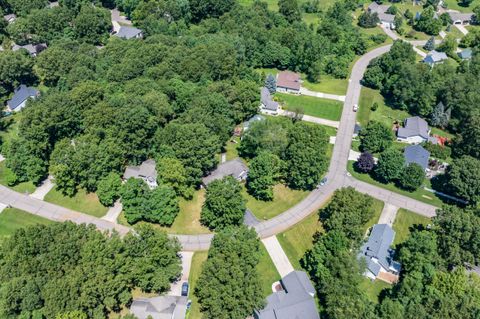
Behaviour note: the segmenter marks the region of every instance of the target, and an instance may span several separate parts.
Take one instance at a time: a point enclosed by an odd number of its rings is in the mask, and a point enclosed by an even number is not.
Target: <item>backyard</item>
[[[6,208],[0,214],[0,242],[7,237],[11,236],[16,230],[25,227],[38,224],[47,225],[54,222],[38,216],[30,214],[21,210],[14,208]]]
[[[304,114],[312,116],[326,119],[334,121],[338,121],[340,120],[343,107],[343,103],[339,101],[332,100],[309,96],[301,95],[295,95],[280,93],[276,93],[275,96],[282,105],[284,109],[292,111],[298,110],[299,108],[303,110]]]
[[[405,209],[401,208],[397,213],[393,226],[393,230],[396,232],[395,237],[393,245],[396,246],[402,243],[407,240],[411,232],[411,227],[415,225],[421,225],[425,226],[431,223],[431,219],[427,217],[414,213]]]
[[[391,285],[387,283],[380,280],[375,280],[373,281],[368,278],[364,277],[362,281],[359,286],[361,290],[365,292],[370,301],[376,304],[379,302],[378,298],[382,290],[391,287]]]
[[[84,189],[79,189],[77,193],[73,197],[65,196],[54,187],[50,192],[48,192],[44,199],[45,201],[83,213],[94,216],[99,218],[103,216],[108,212],[108,208],[104,206],[100,203],[96,194],[94,193],[87,193]]]

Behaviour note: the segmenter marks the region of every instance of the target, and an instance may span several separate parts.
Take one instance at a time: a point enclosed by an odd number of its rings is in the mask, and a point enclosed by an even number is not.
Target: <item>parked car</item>
[[[188,296],[189,285],[188,282],[184,282],[182,285],[181,294],[183,296]]]
[[[355,104],[353,106],[353,111],[356,112],[358,111],[358,106],[359,105]]]
[[[327,183],[328,179],[326,177],[324,178],[320,181],[320,182],[317,187],[318,188],[321,186],[323,186]]]

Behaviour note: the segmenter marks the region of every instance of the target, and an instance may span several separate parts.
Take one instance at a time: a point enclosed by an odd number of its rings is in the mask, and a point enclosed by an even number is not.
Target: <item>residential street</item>
[[[361,87],[360,81],[370,61],[375,58],[389,51],[391,45],[386,45],[373,50],[367,53],[356,62],[353,68],[339,125],[329,169],[326,176],[328,180],[327,184],[318,189],[313,190],[303,201],[274,218],[258,223],[255,228],[261,238],[266,238],[283,232],[302,220],[329,200],[336,189],[350,185],[360,191],[394,206],[401,207],[422,215],[429,217],[435,216],[436,207],[366,183],[356,180],[348,175],[346,170],[357,113],[353,111],[353,105],[359,102]],[[77,212],[18,193],[4,186],[0,186],[0,202],[25,211],[56,221],[72,221],[76,223],[93,223],[101,230],[110,230],[114,229],[123,234],[127,233],[130,228],[105,220]],[[190,251],[208,249],[213,235],[175,235],[183,246],[183,250]]]

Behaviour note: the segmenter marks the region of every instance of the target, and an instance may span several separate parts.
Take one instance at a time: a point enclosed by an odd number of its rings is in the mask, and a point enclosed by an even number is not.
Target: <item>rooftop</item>
[[[470,21],[473,19],[474,13],[467,13],[455,12],[449,11],[448,14],[452,20],[453,22],[458,21]]]
[[[378,275],[380,269],[379,265],[388,270],[393,260],[392,258],[393,252],[390,248],[393,242],[395,235],[395,233],[389,225],[385,224],[375,224],[373,227],[367,242],[363,244],[358,255],[359,258],[364,257],[367,262],[367,267],[373,274]],[[377,259],[378,263],[377,266],[373,259]]]
[[[261,102],[264,106],[265,109],[273,111],[277,111],[278,107],[278,103],[272,100],[271,94],[270,94],[269,90],[265,87],[264,86],[261,90]]]
[[[277,79],[277,87],[280,87],[295,90],[300,90],[301,83],[300,82],[300,75],[297,73],[289,71],[283,71],[278,74]]]
[[[8,107],[12,110],[14,110],[18,107],[26,100],[29,98],[33,98],[39,95],[39,91],[32,87],[26,87],[28,86],[22,84],[16,89],[12,98],[12,99],[8,100],[7,103]]]
[[[470,48],[466,48],[468,49],[465,49],[459,53],[458,52],[458,56],[462,59],[470,59],[472,56],[472,50]]]
[[[125,171],[124,174],[124,179],[127,179],[132,177],[135,178],[151,178],[156,180],[157,176],[156,165],[155,160],[151,159],[145,161],[138,166],[128,166]]]
[[[116,36],[120,38],[129,39],[134,38],[141,34],[142,34],[142,30],[138,29],[139,28],[124,26],[120,26],[120,27],[117,33],[113,34]]]
[[[36,55],[43,51],[47,48],[47,45],[44,43],[40,44],[38,44],[32,45],[34,44],[20,45],[13,45],[12,50],[13,51],[17,51],[21,49],[24,49],[28,51],[30,55]]]
[[[165,295],[167,296],[162,296],[150,298],[140,298],[133,301],[129,311],[139,319],[147,319],[149,316],[153,319],[184,319],[186,310],[187,298],[188,297],[174,296]]]
[[[429,135],[429,130],[427,122],[421,118],[417,116],[405,119],[404,127],[399,128],[397,132],[397,136],[401,138],[407,138],[416,136],[420,136],[425,139],[428,139]]]
[[[430,51],[427,56],[423,59],[423,62],[431,64],[437,63],[448,59],[448,58],[445,52],[439,52],[435,50],[431,51]]]
[[[409,145],[411,146],[407,146],[404,150],[404,154],[405,160],[407,164],[414,163],[415,163],[421,166],[424,170],[427,169],[428,165],[428,161],[430,156],[430,152],[425,149],[420,145]]]
[[[319,314],[314,300],[315,290],[306,273],[302,271],[292,271],[281,280],[284,290],[273,293],[267,297],[267,303],[263,310],[255,310],[255,318],[260,319],[320,319]]]
[[[221,179],[227,176],[232,176],[235,178],[243,178],[246,173],[248,172],[248,168],[240,158],[235,158],[235,159],[222,163],[212,172],[207,176],[202,179],[203,185],[207,185],[215,180]]]

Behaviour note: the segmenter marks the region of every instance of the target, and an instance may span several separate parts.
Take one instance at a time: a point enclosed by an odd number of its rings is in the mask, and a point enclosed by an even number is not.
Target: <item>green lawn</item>
[[[397,212],[397,214],[393,226],[393,230],[396,232],[394,242],[393,246],[395,246],[407,240],[410,234],[411,227],[415,225],[427,225],[431,223],[431,219],[427,217],[420,215],[402,208]]]
[[[257,271],[260,278],[263,296],[265,298],[272,293],[272,284],[277,281],[281,279],[281,278],[267,251],[264,245],[261,242],[260,247],[261,256],[259,263],[257,266]]]
[[[348,161],[348,165],[347,168],[348,172],[352,174],[352,176],[360,180],[368,183],[400,194],[435,206],[440,207],[443,203],[441,199],[434,194],[425,190],[421,188],[413,192],[409,192],[402,190],[397,187],[392,183],[386,184],[381,183],[375,180],[368,174],[364,174],[356,172],[353,166],[355,161]],[[425,186],[432,188],[428,180],[425,180]]]
[[[314,97],[310,96],[300,95],[295,95],[280,93],[276,93],[275,96],[280,102],[284,109],[295,111],[294,110],[302,107],[304,114],[312,116],[326,119],[336,121],[340,120],[343,107],[343,103],[339,101]]]
[[[365,277],[361,283],[360,284],[360,289],[364,291],[367,295],[371,302],[375,303],[376,305],[379,301],[378,298],[380,294],[381,291],[386,288],[390,288],[392,286],[391,285],[387,283],[380,280],[371,281],[370,279]]]
[[[100,203],[96,194],[94,193],[87,193],[85,190],[81,189],[77,192],[75,196],[71,197],[65,196],[54,188],[45,196],[44,200],[51,203],[55,204],[80,212],[97,217],[102,217],[108,212],[108,208],[104,206]]]
[[[343,79],[335,78],[328,74],[321,74],[320,79],[318,83],[313,83],[308,81],[304,75],[301,76],[303,81],[302,86],[312,91],[320,92],[339,95],[345,95],[348,87],[348,79]]]
[[[201,209],[205,199],[205,189],[201,189],[194,192],[194,194],[191,200],[186,200],[180,197],[180,203],[179,201],[180,211],[171,227],[163,227],[157,224],[147,223],[152,225],[157,228],[164,230],[168,233],[175,234],[185,234],[189,235],[196,234],[206,234],[211,233],[208,228],[201,225],[200,220]],[[118,218],[118,222],[123,225],[130,226],[125,217],[123,211]],[[138,222],[141,223],[146,223],[148,222]]]
[[[384,206],[384,202],[380,200],[373,198],[373,203],[372,207],[374,208],[374,214],[370,220],[366,223],[364,228],[365,232],[371,227],[376,224],[377,224]]]
[[[313,235],[317,232],[323,232],[323,227],[318,217],[317,210],[301,222],[284,232],[277,235],[277,238],[290,261],[295,269],[299,270],[301,269],[300,260],[308,249],[312,248],[313,244]]]
[[[201,314],[199,306],[197,297],[193,294],[196,286],[197,281],[200,275],[203,263],[205,262],[208,256],[208,251],[199,251],[194,253],[190,270],[189,279],[189,294],[188,298],[192,301],[191,307],[187,314],[186,318],[191,319],[201,319]]]
[[[462,12],[468,13],[473,12],[473,8],[474,8],[479,5],[480,5],[480,0],[473,0],[471,4],[467,7],[461,6],[458,1],[454,0],[445,0],[446,5],[447,3],[447,8],[452,10],[456,10]]]
[[[6,175],[9,170],[10,169],[5,166],[5,162],[3,161],[4,162],[0,162],[0,184],[7,186],[18,192],[23,193],[29,193],[29,194],[35,191],[36,187],[35,186],[32,182],[23,182],[11,187],[7,185],[6,176]]]
[[[298,190],[293,190],[289,188],[282,184],[277,184],[279,185],[274,186],[274,199],[271,201],[264,201],[258,200],[253,197],[247,193],[246,188],[243,188],[242,194],[247,201],[247,207],[258,219],[263,220],[269,219],[278,215],[283,212],[292,207],[304,199],[310,192]]]
[[[11,236],[16,230],[25,227],[32,225],[41,224],[46,225],[51,224],[54,222],[38,216],[30,214],[21,210],[14,208],[6,208],[0,214],[0,242],[7,237]]]
[[[226,156],[226,160],[228,161],[236,158],[239,157],[237,149],[239,145],[240,141],[240,138],[236,137],[235,137],[228,141],[225,147]]]

